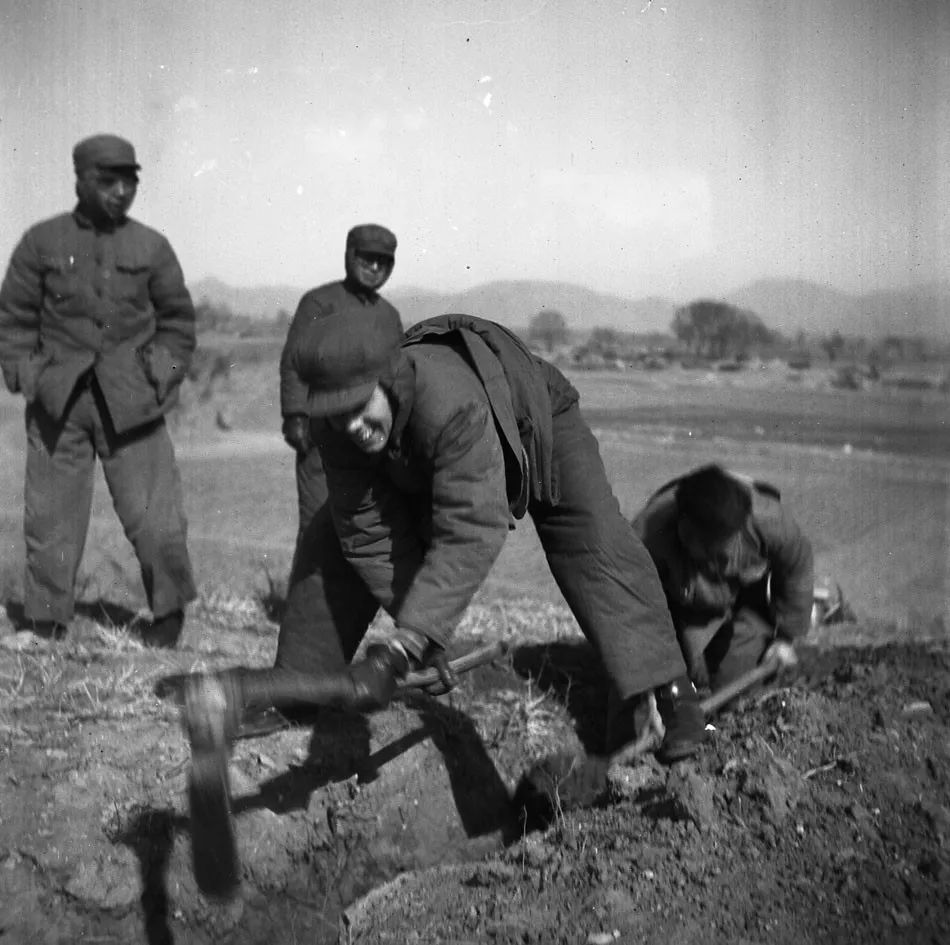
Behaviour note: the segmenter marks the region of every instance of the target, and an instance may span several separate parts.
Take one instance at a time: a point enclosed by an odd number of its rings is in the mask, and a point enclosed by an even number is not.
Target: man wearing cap
[[[692,680],[700,688],[720,689],[764,659],[776,658],[780,666],[795,665],[794,643],[809,629],[814,587],[812,546],[781,502],[779,490],[769,484],[735,474],[714,463],[700,467],[660,488],[632,523],[656,564]]]
[[[555,367],[532,354],[516,336],[493,322],[462,315],[442,316],[416,324],[403,341],[383,313],[369,309],[355,314],[334,314],[318,321],[299,357],[300,376],[308,384],[310,416],[325,418],[318,430],[330,498],[312,519],[299,550],[296,580],[289,589],[274,669],[232,671],[191,681],[185,719],[199,771],[199,795],[225,797],[221,757],[247,708],[268,704],[284,706],[333,698],[367,710],[387,706],[401,677],[413,667],[440,662],[457,623],[489,572],[516,520],[530,514],[555,578],[581,628],[598,653],[625,712],[639,714],[653,692],[665,732],[658,754],[666,762],[696,752],[705,731],[697,695],[689,680],[654,565],[621,512],[609,484],[593,434],[580,416],[577,391]],[[380,606],[391,614],[396,627],[385,643],[368,648],[363,659],[350,663]]]
[[[301,299],[289,328],[280,363],[280,391],[283,435],[287,444],[297,453],[296,472],[299,517],[298,536],[302,535],[314,514],[326,501],[326,483],[319,451],[314,448],[315,434],[311,430],[308,385],[301,373],[301,363],[310,345],[310,336],[315,321],[332,314],[346,315],[370,310],[391,323],[401,333],[402,329],[399,312],[378,293],[393,272],[397,239],[391,231],[377,224],[362,224],[352,228],[347,235],[345,250],[345,278],[309,290]]]
[[[147,644],[173,647],[181,632],[185,605],[196,596],[188,552],[180,480],[164,416],[175,403],[195,347],[195,313],[177,258],[164,235],[127,217],[137,191],[139,165],[130,142],[104,133],[79,141],[73,152],[78,202],[74,210],[37,224],[27,231],[13,253],[0,293],[0,366],[9,391],[23,394],[26,404],[27,452],[25,491],[26,569],[23,604],[27,628],[56,638],[64,634],[73,614],[75,580],[87,535],[93,490],[95,457],[99,457],[117,514],[137,556],[153,622],[144,633]]]

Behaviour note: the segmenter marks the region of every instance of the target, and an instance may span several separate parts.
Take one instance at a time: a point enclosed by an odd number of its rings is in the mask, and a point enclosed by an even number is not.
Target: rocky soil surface
[[[950,942],[950,646],[944,641],[861,646],[806,646],[797,678],[748,698],[717,718],[699,757],[666,769],[651,761],[611,769],[606,796],[592,809],[558,811],[545,826],[525,825],[509,800],[524,769],[553,748],[596,751],[604,688],[591,652],[577,638],[515,642],[503,662],[472,672],[448,698],[412,697],[371,719],[326,713],[315,722],[239,741],[231,764],[244,879],[237,897],[220,903],[201,896],[192,877],[184,790],[188,756],[174,704],[154,694],[157,680],[171,672],[270,659],[267,646],[231,617],[212,649],[196,646],[159,658],[122,633],[88,620],[59,647],[6,636],[0,646],[0,943],[40,945],[81,942],[208,943],[682,943]]]

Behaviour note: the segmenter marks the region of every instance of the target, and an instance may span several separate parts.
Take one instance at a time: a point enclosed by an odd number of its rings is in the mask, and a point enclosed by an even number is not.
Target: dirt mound
[[[946,649],[889,647],[807,654],[805,679],[793,686],[741,704],[741,709],[720,720],[700,758],[665,770],[651,762],[612,772],[614,802],[599,809],[568,814],[544,832],[525,835],[500,855],[485,862],[401,876],[348,909],[341,942],[445,942],[592,943],[658,941],[683,943],[736,942],[945,942],[950,934],[950,658]]]
[[[758,942],[947,941],[950,934],[950,650],[943,644],[805,650],[801,677],[719,718],[699,758],[667,770],[651,760],[610,770],[609,803],[560,815],[546,829],[527,831],[508,800],[523,771],[552,749],[597,747],[605,695],[596,660],[582,639],[514,643],[506,662],[475,671],[447,698],[414,697],[371,719],[340,714],[237,743],[231,766],[243,879],[238,897],[221,903],[203,898],[193,882],[184,800],[187,754],[175,707],[153,693],[159,673],[232,662],[248,631],[217,633],[212,651],[171,653],[162,664],[123,635],[85,626],[64,646],[44,650],[1,647],[0,758],[0,941],[44,944],[86,940],[158,943],[391,942]]]

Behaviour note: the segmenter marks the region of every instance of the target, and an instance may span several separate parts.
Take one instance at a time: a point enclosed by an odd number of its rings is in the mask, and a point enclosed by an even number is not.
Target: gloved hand
[[[797,666],[798,662],[798,658],[793,644],[785,640],[775,640],[768,648],[762,658],[762,662],[768,662],[774,660],[780,672]]]
[[[286,443],[297,452],[298,456],[303,457],[310,451],[311,445],[309,432],[310,422],[308,415],[298,414],[292,414],[285,417],[282,424],[282,434]]]
[[[361,711],[373,711],[385,708],[390,702],[396,690],[399,680],[405,676],[409,668],[409,659],[403,651],[384,645],[372,645],[367,648],[365,658],[354,663],[350,667],[349,672],[354,692],[354,702],[353,707]]]

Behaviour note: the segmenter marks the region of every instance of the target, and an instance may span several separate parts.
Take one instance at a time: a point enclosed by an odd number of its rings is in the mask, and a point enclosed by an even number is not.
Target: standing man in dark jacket
[[[310,415],[327,418],[319,433],[330,499],[312,520],[297,553],[297,581],[290,587],[274,670],[240,670],[192,680],[186,692],[186,726],[191,736],[200,796],[226,797],[226,766],[219,760],[246,707],[325,700],[330,692],[347,704],[375,710],[388,705],[400,678],[413,667],[439,660],[470,600],[488,574],[517,518],[531,516],[553,574],[584,634],[597,651],[624,710],[633,715],[653,693],[666,732],[658,755],[669,762],[696,752],[704,730],[698,698],[687,674],[654,565],[624,518],[609,485],[594,436],[580,415],[577,392],[557,369],[532,354],[519,339],[498,324],[467,316],[445,316],[416,324],[403,342],[380,312],[368,311],[319,319],[299,359],[300,373],[308,385]],[[394,617],[395,631],[386,644],[368,648],[365,659],[349,664],[380,605]]]
[[[812,546],[780,501],[780,492],[769,484],[734,474],[713,463],[699,468],[663,486],[648,501],[633,523],[657,567],[692,680],[699,688],[719,689],[764,659],[775,657],[781,666],[795,665],[794,643],[809,630],[814,587]]]
[[[299,518],[298,536],[302,535],[313,516],[327,499],[326,480],[319,451],[315,448],[316,432],[311,430],[310,397],[309,385],[301,374],[303,360],[311,343],[310,335],[317,320],[333,314],[346,315],[370,310],[391,321],[398,331],[402,331],[399,312],[378,294],[393,272],[397,238],[391,231],[377,224],[362,224],[352,228],[347,235],[345,250],[345,278],[310,290],[301,298],[290,326],[280,362],[280,392],[283,435],[287,443],[297,453],[296,472]]]
[[[26,576],[24,608],[27,626],[45,635],[63,636],[73,615],[75,580],[88,531],[96,456],[100,459],[117,514],[137,556],[153,621],[144,638],[153,645],[174,646],[181,633],[185,605],[196,596],[188,552],[180,480],[164,416],[175,403],[195,346],[195,314],[178,261],[166,237],[127,216],[137,191],[139,167],[132,144],[114,135],[98,135],[78,142],[73,153],[78,203],[74,210],[35,225],[25,234],[13,254],[0,293],[0,365],[9,391],[23,394],[26,402],[27,452],[25,487]]]

